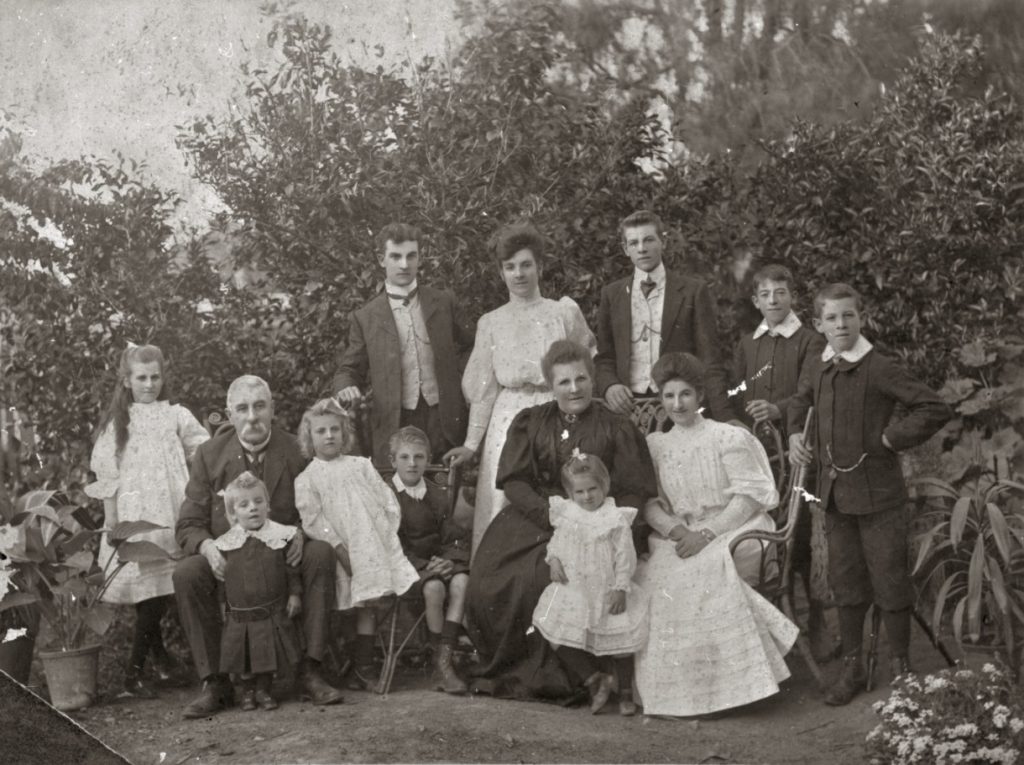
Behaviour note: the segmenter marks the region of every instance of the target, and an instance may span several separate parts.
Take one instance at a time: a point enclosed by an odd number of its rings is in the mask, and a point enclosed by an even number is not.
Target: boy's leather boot
[[[866,675],[861,658],[861,652],[858,650],[843,657],[841,670],[838,679],[826,693],[824,699],[825,703],[834,706],[840,706],[848,704],[859,692],[865,689],[866,683]]]
[[[449,642],[441,642],[434,656],[434,677],[435,689],[451,694],[460,695],[465,694],[468,690],[468,686],[458,675],[452,663],[453,647]]]

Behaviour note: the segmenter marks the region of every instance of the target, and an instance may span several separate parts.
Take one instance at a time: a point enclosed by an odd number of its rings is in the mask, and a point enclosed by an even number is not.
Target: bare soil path
[[[733,711],[714,720],[620,717],[613,705],[596,717],[585,708],[567,709],[548,704],[507,701],[476,696],[450,697],[431,690],[424,670],[401,669],[391,694],[386,697],[364,692],[347,692],[345,704],[323,708],[287,699],[276,712],[243,712],[235,708],[207,720],[185,721],[179,715],[197,689],[166,690],[153,702],[117,697],[74,715],[83,726],[138,765],[184,765],[188,763],[486,762],[524,762],[863,763],[863,739],[877,721],[870,704],[889,695],[884,655],[879,676],[881,687],[843,708],[825,707],[805,666],[791,655],[790,664],[794,674],[776,697]],[[942,661],[930,647],[915,640],[918,669],[929,671],[942,667]],[[834,662],[824,669],[829,677],[839,668]]]

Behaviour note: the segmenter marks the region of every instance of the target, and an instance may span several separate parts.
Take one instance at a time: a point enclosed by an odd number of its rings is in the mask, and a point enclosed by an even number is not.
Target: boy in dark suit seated
[[[405,555],[420,574],[420,583],[425,604],[425,615],[434,655],[436,689],[455,694],[467,692],[467,685],[457,674],[452,664],[452,655],[457,642],[464,613],[466,588],[469,580],[469,544],[465,530],[459,528],[449,516],[447,499],[441,490],[427,484],[423,477],[431,452],[428,438],[420,428],[406,426],[393,434],[389,442],[391,459],[395,472],[391,484],[398,498],[402,515],[398,536]]]

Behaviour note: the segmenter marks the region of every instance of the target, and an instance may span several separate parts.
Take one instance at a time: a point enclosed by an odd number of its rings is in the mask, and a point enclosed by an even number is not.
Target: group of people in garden
[[[788,435],[789,460],[817,466],[816,495],[827,544],[812,549],[807,521],[797,531],[797,566],[807,583],[812,564],[827,567],[831,599],[838,609],[842,665],[824,701],[846,705],[865,685],[861,648],[864,617],[871,602],[881,609],[895,673],[909,671],[909,625],[914,596],[908,572],[906,492],[897,453],[930,438],[951,415],[942,400],[864,338],[862,297],[845,283],[822,286],[808,307],[813,330],[793,310],[797,280],[783,265],[762,264],[753,278],[753,301],[764,319],[736,348],[731,369],[722,352],[713,301],[701,280],[665,269],[663,223],[650,211],[637,211],[621,221],[618,234],[633,272],[602,289],[595,336],[574,300],[542,296],[545,238],[529,223],[501,227],[490,243],[509,301],[480,318],[474,336],[461,324],[454,294],[418,282],[422,237],[411,225],[390,224],[377,235],[385,290],[353,313],[335,378],[302,417],[297,439],[274,422],[271,389],[259,376],[241,376],[226,391],[230,428],[211,437],[184,407],[167,402],[165,359],[155,346],[130,346],[121,356],[118,386],[94,448],[90,495],[105,500],[106,521],[146,519],[166,526],[149,537],[179,559],[125,566],[108,599],[136,605],[136,630],[125,679],[128,692],[152,696],[152,679],[172,673],[159,622],[173,595],[203,692],[183,711],[187,718],[207,717],[236,701],[246,710],[276,707],[270,680],[288,665],[297,665],[302,695],[318,705],[343,701],[321,671],[336,611],[354,614],[349,688],[371,688],[378,680],[374,652],[377,606],[385,596],[420,592],[439,691],[589,704],[596,713],[617,697],[620,714],[707,715],[770,697],[789,674],[784,658],[800,630],[751,586],[765,553],[754,540],[730,550],[730,541],[749,530],[771,529],[779,494],[766,450],[752,429],[766,420]],[[479,462],[472,533],[455,522],[443,493],[423,478],[431,460],[457,467]],[[672,427],[645,436],[629,416],[639,398],[659,398]],[[463,677],[451,658],[464,631],[480,658]],[[355,419],[366,404],[372,455],[358,456]],[[820,593],[812,598],[808,629],[825,653]],[[805,443],[804,419],[813,406],[815,422]]]

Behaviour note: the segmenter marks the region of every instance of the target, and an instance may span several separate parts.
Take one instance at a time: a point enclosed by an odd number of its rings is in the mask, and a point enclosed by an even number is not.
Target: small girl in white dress
[[[328,542],[337,552],[337,609],[355,608],[357,634],[352,689],[364,689],[377,683],[377,675],[372,656],[376,629],[375,601],[384,595],[401,595],[419,581],[419,574],[403,553],[398,534],[402,512],[394,493],[375,470],[370,459],[347,454],[356,441],[354,424],[345,409],[335,399],[322,399],[304,413],[297,437],[303,454],[314,459],[295,481],[296,504],[304,530],[310,537]]]
[[[563,659],[571,658],[574,651],[582,651],[597,657],[615,656],[613,667],[607,660],[600,663],[615,672],[594,672],[585,680],[591,695],[591,711],[597,713],[605,705],[612,690],[618,685],[621,714],[629,716],[636,712],[632,691],[633,654],[647,643],[648,605],[645,593],[630,586],[637,562],[630,526],[638,511],[634,508],[620,508],[607,495],[610,485],[609,472],[598,456],[577,453],[563,467],[561,473],[563,485],[570,498],[550,497],[550,518],[554,531],[547,548],[546,559],[550,569],[552,582],[543,592],[534,611],[533,624],[548,642],[560,648],[559,654]]]
[[[113,604],[134,604],[136,612],[135,634],[125,677],[125,689],[129,694],[150,699],[157,694],[141,673],[148,654],[160,680],[169,680],[178,670],[164,647],[159,624],[174,591],[172,578],[175,562],[171,556],[181,552],[174,538],[174,529],[188,480],[188,463],[198,446],[210,436],[186,407],[168,402],[163,354],[158,346],[130,344],[121,354],[118,369],[118,381],[109,406],[100,423],[89,466],[98,479],[84,488],[87,495],[104,501],[106,529],[113,529],[118,522],[145,521],[165,527],[133,535],[132,539],[152,542],[167,552],[167,559],[127,563],[112,580],[102,599]],[[106,535],[101,538],[100,563],[105,569],[115,552]]]

